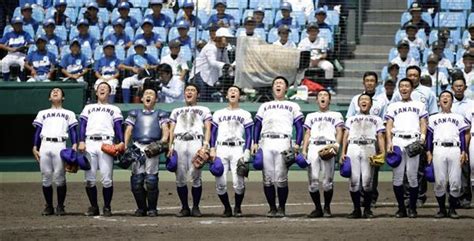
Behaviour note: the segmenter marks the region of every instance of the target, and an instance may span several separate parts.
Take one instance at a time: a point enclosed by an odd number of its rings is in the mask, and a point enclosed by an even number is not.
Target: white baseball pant
[[[402,186],[403,184],[404,173],[406,172],[407,177],[408,181],[410,187],[415,188],[413,187],[418,187],[418,182],[417,175],[418,177],[419,159],[419,155],[409,158],[404,148],[418,139],[414,138],[409,139],[407,138],[402,138],[394,136],[392,141],[394,146],[399,146],[401,150],[402,154],[402,158],[401,162],[399,166],[393,169],[393,186]]]
[[[86,151],[90,154],[91,158],[90,163],[91,169],[85,172],[85,179],[87,187],[94,187],[96,184],[96,174],[99,169],[101,176],[101,182],[104,188],[108,188],[112,186],[113,182],[113,157],[101,151],[101,147],[103,143],[108,144],[112,144],[112,139],[106,140],[94,140],[86,139]]]
[[[20,70],[22,71],[24,70],[24,66],[26,55],[22,53],[14,52],[6,55],[1,61],[1,65],[2,73],[9,73],[10,71],[10,66],[14,64],[16,64],[20,65]]]
[[[174,144],[174,149],[177,153],[178,157],[178,163],[176,173],[176,181],[177,187],[181,187],[186,186],[187,180],[190,175],[192,182],[192,187],[200,187],[202,184],[201,173],[201,169],[195,169],[192,163],[192,158],[202,146],[202,140],[198,139],[187,141],[175,139]]]
[[[327,145],[321,145],[309,144],[307,157],[310,162],[310,166],[308,169],[308,176],[309,184],[308,188],[309,192],[314,192],[319,191],[320,187],[320,170],[322,173],[322,178],[323,180],[322,185],[323,191],[329,191],[333,189],[334,170],[335,158],[331,158],[330,160],[322,160],[319,156],[318,152]]]
[[[434,187],[435,195],[438,197],[445,195],[446,191],[447,183],[449,183],[449,194],[454,197],[458,198],[461,194],[461,164],[459,159],[460,155],[460,151],[459,147],[450,147],[434,146],[433,153],[433,165],[435,177],[435,182]]]
[[[291,140],[288,138],[262,138],[261,142],[261,146],[263,153],[263,180],[264,186],[271,186],[275,185],[279,188],[285,188],[288,184],[288,170],[284,161],[282,157],[281,152],[290,148],[291,146]]]
[[[221,177],[216,177],[216,190],[218,195],[224,195],[227,191],[227,171],[231,170],[230,171],[232,176],[233,186],[234,190],[236,194],[243,194],[245,190],[244,177],[238,176],[237,173],[237,165],[238,161],[243,155],[243,146],[234,146],[218,145],[216,148],[216,155],[222,160],[224,167],[224,173]]]
[[[372,190],[372,179],[374,168],[370,164],[369,157],[376,153],[374,145],[366,145],[348,144],[347,155],[351,160],[351,172],[349,192],[357,192],[361,190],[361,185],[363,190],[367,192]],[[362,185],[360,184],[362,180]]]
[[[54,178],[54,183],[58,186],[62,186],[66,184],[64,165],[62,160],[60,156],[60,151],[66,147],[66,142],[53,142],[47,141],[43,138],[39,151],[40,155],[40,169],[42,176],[42,184],[44,187],[48,187],[52,185]]]

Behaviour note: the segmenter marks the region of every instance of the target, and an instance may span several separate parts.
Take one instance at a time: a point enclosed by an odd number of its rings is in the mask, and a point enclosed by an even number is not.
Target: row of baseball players
[[[439,146],[461,153],[465,161],[466,141],[460,136],[455,140],[443,137],[456,132],[451,131],[446,135],[439,135],[447,128],[438,126],[451,124],[458,133],[465,133],[464,118],[453,114],[453,118],[461,121],[435,121],[449,111],[453,98],[442,98],[442,113],[430,118],[430,125],[433,135],[427,134],[427,113],[423,103],[412,100],[413,82],[407,79],[399,82],[400,101],[387,106],[386,129],[381,118],[370,113],[372,102],[370,94],[363,94],[357,98],[360,112],[347,120],[345,126],[341,113],[329,111],[331,94],[327,91],[319,91],[317,100],[320,111],[308,115],[305,121],[297,103],[284,100],[289,81],[279,76],[273,80],[272,89],[275,100],[261,105],[253,122],[249,112],[239,108],[240,89],[233,87],[229,88],[227,95],[229,106],[212,115],[207,107],[197,105],[199,90],[194,84],[187,85],[184,91],[186,106],[173,110],[169,117],[155,110],[156,92],[150,89],[145,90],[142,98],[144,109],[133,111],[126,121],[127,126],[124,137],[121,126],[123,120],[120,109],[106,102],[111,88],[105,83],[99,85],[97,91],[98,103],[87,105],[81,113],[79,137],[74,133],[78,124],[73,113],[62,108],[64,93],[57,87],[50,92],[51,108],[40,112],[34,122],[36,128],[33,152],[40,165],[43,178],[43,191],[47,204],[43,215],[54,214],[52,185],[53,177],[57,187],[58,197],[57,215],[64,214],[64,202],[66,191],[64,169],[59,153],[64,148],[68,131],[72,142],[79,152],[87,152],[90,156],[91,169],[85,172],[86,190],[91,205],[85,215],[100,215],[97,199],[96,174],[97,169],[101,171],[104,200],[103,215],[108,216],[112,215],[110,205],[113,192],[112,174],[113,158],[100,150],[101,143],[112,143],[115,138],[122,146],[132,141],[142,149],[150,140],[169,140],[170,146],[169,156],[175,151],[178,157],[176,172],[177,192],[183,207],[177,216],[201,216],[199,205],[202,192],[201,171],[192,167],[191,158],[201,148],[210,149],[212,157],[219,156],[222,160],[226,170],[231,169],[235,193],[234,216],[242,216],[241,205],[245,190],[244,178],[236,175],[236,163],[242,157],[248,161],[251,153],[263,155],[263,176],[264,192],[270,208],[269,217],[285,217],[285,206],[288,195],[288,169],[282,159],[281,150],[293,148],[305,156],[308,164],[309,190],[316,207],[309,217],[331,216],[330,205],[332,197],[335,158],[328,161],[320,160],[317,151],[328,144],[336,144],[342,147],[341,160],[346,156],[350,156],[352,164],[350,183],[351,196],[354,203],[354,211],[349,217],[360,217],[360,189],[370,195],[373,169],[368,163],[368,156],[375,153],[391,152],[394,145],[404,146],[412,141],[432,136],[435,144],[433,158],[437,174],[436,193],[440,200],[448,180],[451,186],[450,200],[459,197],[456,187],[457,175],[451,175],[459,165],[449,165],[449,169],[443,164],[446,160],[439,157],[444,151],[436,152]],[[157,216],[156,204],[158,195],[158,160],[146,160],[145,165],[133,164],[131,181],[132,189],[138,205],[137,215]],[[398,217],[407,216],[403,200],[403,174],[407,173],[411,195],[408,216],[416,217],[417,178],[418,156],[410,159],[404,154],[400,166],[394,169],[394,190],[399,204]],[[226,185],[226,174],[216,179],[216,189],[225,208],[224,216],[232,216]],[[187,180],[192,179],[192,193],[193,207],[189,209]],[[322,188],[324,192],[324,210],[322,210],[319,194],[320,172],[322,170]],[[366,194],[364,216],[373,217],[370,208],[370,196]],[[159,132],[151,133],[153,122],[161,127]],[[296,129],[296,142],[292,144],[293,125]],[[148,205],[143,206],[143,200],[136,196],[147,197]],[[450,141],[453,146],[447,147],[442,145]],[[149,122],[150,116],[159,121]],[[449,170],[449,179],[443,179]],[[440,212],[444,213],[442,206],[440,202]],[[458,159],[447,161],[453,164]],[[455,218],[454,208],[450,213]],[[453,149],[456,140],[459,145]],[[467,116],[472,122],[472,114]],[[441,97],[450,94],[446,91]],[[275,202],[278,195],[278,208]],[[383,134],[386,130],[386,141]]]

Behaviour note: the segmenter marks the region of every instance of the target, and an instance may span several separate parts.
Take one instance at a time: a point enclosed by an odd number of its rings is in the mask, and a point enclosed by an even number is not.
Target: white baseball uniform
[[[201,187],[201,170],[195,169],[192,163],[192,159],[198,150],[202,147],[204,123],[211,120],[212,116],[209,108],[202,106],[186,106],[184,107],[176,108],[171,113],[170,118],[170,122],[175,124],[174,133],[174,149],[177,153],[178,157],[178,164],[176,172],[176,183],[178,187],[186,186],[188,176],[190,175],[192,180],[192,187]]]
[[[41,147],[39,147],[40,157],[40,168],[42,176],[42,184],[45,188],[51,186],[54,178],[55,184],[58,186],[62,186],[66,183],[64,166],[60,156],[60,151],[66,147],[66,141],[68,137],[68,130],[78,125],[78,122],[73,112],[69,110],[61,108],[59,109],[51,108],[49,109],[41,110],[37,115],[33,123],[33,126],[41,128],[40,136],[41,140]]]
[[[325,192],[333,189],[334,170],[335,158],[328,160],[322,160],[317,152],[327,145],[336,143],[336,138],[337,128],[344,128],[344,121],[341,113],[332,111],[327,111],[325,112],[314,112],[307,115],[304,125],[305,129],[311,131],[310,136],[307,157],[307,161],[311,164],[308,169],[309,185],[308,192],[315,192],[320,190],[320,170],[322,173],[322,187]]]
[[[224,195],[227,191],[227,177],[226,172],[230,170],[232,175],[233,187],[236,194],[243,194],[244,190],[245,190],[244,177],[237,175],[237,162],[243,155],[245,141],[244,136],[247,138],[245,135],[246,128],[251,128],[253,124],[252,116],[248,111],[241,109],[233,109],[225,108],[214,112],[212,120],[212,125],[217,128],[216,155],[222,160],[225,170],[224,175],[216,178],[216,190],[218,195]],[[248,143],[248,147],[250,147],[250,143]]]
[[[115,122],[119,121],[121,126],[123,119],[121,111],[118,107],[110,104],[102,104],[97,103],[86,105],[80,115],[81,120],[87,121],[87,125],[85,131],[86,141],[85,139],[86,151],[91,155],[90,165],[91,163],[91,169],[85,172],[86,187],[94,187],[96,184],[96,173],[99,168],[101,175],[101,181],[104,188],[108,188],[112,186],[113,173],[113,157],[101,151],[102,144],[112,144],[115,135],[114,128]]]
[[[410,187],[418,187],[417,175],[419,164],[419,155],[412,157],[408,157],[407,153],[405,152],[404,147],[418,140],[420,136],[420,119],[429,117],[426,111],[425,106],[422,102],[409,100],[411,101],[400,101],[392,103],[388,106],[385,118],[386,120],[393,119],[393,127],[392,132],[393,138],[392,142],[394,146],[399,146],[402,151],[402,159],[400,165],[393,169],[393,186],[401,186],[403,183],[404,172],[406,171],[409,184]]]
[[[346,120],[345,129],[349,132],[347,152],[346,154],[351,160],[351,169],[350,186],[349,188],[350,192],[355,192],[360,191],[361,187],[362,187],[364,191],[371,191],[372,187],[372,177],[374,170],[373,166],[370,166],[369,157],[376,154],[377,135],[381,132],[385,132],[385,128],[383,124],[383,120],[378,116],[374,115],[369,115],[359,114],[351,117]],[[362,186],[361,183],[361,178],[362,180]]]

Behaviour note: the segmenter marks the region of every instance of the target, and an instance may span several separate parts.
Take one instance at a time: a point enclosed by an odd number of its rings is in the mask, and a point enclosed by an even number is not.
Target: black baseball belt
[[[436,146],[449,147],[459,147],[460,145],[460,143],[458,142],[434,142],[435,147]]]
[[[218,145],[229,146],[241,146],[246,142],[240,141],[224,141],[222,142],[217,142]]]
[[[367,145],[374,144],[375,142],[375,140],[369,139],[367,140],[350,140],[349,143],[352,144],[363,145]]]
[[[285,134],[262,134],[262,137],[266,138],[275,139],[284,139],[289,138],[292,136]]]
[[[66,140],[66,138],[62,137],[44,137],[43,139],[44,141],[53,142],[65,142]]]
[[[327,145],[336,143],[335,141],[327,140],[313,140],[315,141],[310,141],[310,144],[319,145]]]
[[[114,138],[110,136],[88,136],[87,139],[92,140],[98,141],[105,140],[110,140]]]
[[[394,132],[393,136],[405,139],[417,138],[421,135],[417,134],[395,134]]]
[[[186,141],[199,140],[203,139],[203,136],[201,135],[194,135],[187,133],[183,134],[178,134],[174,137],[178,140],[182,141]]]

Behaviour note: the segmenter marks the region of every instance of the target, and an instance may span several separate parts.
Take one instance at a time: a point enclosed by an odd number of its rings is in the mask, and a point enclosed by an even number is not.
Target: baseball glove
[[[64,167],[66,172],[71,173],[77,173],[79,168],[79,167],[77,163],[71,164],[65,163],[65,166]]]
[[[329,160],[334,157],[338,155],[337,154],[338,149],[336,145],[334,144],[331,144],[327,145],[320,150],[319,151],[318,153],[321,159],[326,161]]]
[[[385,164],[385,154],[383,153],[377,155],[373,155],[369,157],[370,163],[373,166],[379,167]]]
[[[286,165],[287,168],[290,168],[293,163],[294,165],[295,161],[295,152],[291,148],[289,149],[281,152],[281,153],[283,160]]]
[[[200,169],[208,162],[210,158],[209,151],[205,149],[200,149],[194,156],[192,160],[193,165],[196,169]]]
[[[237,165],[237,171],[236,169],[237,175],[244,177],[248,177],[250,171],[248,162],[245,162],[244,158],[243,157],[239,159]]]
[[[123,145],[104,144],[103,144],[102,143],[101,149],[103,152],[111,156],[115,157],[119,155],[119,154],[123,154],[125,150]]]
[[[425,150],[424,146],[420,141],[416,141],[406,146],[405,149],[406,152],[409,157],[413,157],[417,155],[421,154],[426,151]]]
[[[149,158],[168,152],[168,144],[160,141],[156,141],[149,144],[149,145],[145,147],[144,151],[147,157]]]

